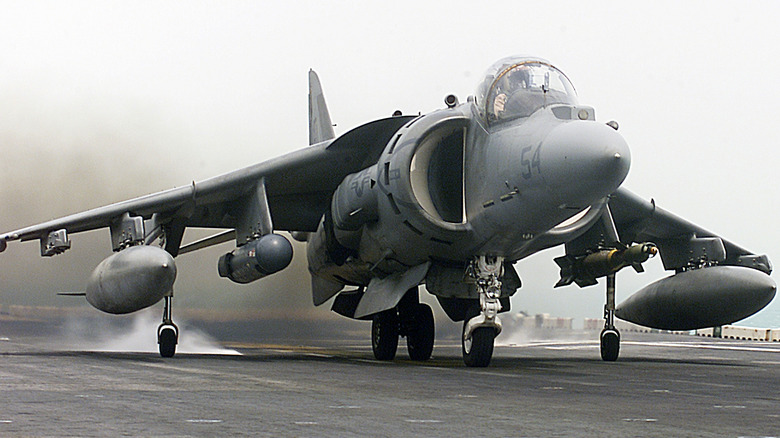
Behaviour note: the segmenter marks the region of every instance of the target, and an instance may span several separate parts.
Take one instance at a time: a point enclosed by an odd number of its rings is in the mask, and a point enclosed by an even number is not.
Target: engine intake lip
[[[397,204],[402,205],[402,210],[413,211],[415,216],[446,232],[462,232],[470,229],[466,215],[464,173],[465,146],[471,119],[454,110],[443,110],[427,117],[433,116],[434,120],[427,124],[417,124],[402,135],[401,142],[414,147],[398,148],[390,158],[392,169],[400,169],[401,175],[389,185]],[[409,199],[405,204],[403,198]],[[398,194],[407,193],[403,197]]]

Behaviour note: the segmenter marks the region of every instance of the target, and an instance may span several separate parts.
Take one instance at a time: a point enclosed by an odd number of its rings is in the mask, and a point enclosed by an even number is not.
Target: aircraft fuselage
[[[598,218],[606,197],[622,183],[629,169],[630,153],[624,140],[612,127],[593,121],[593,108],[565,105],[541,108],[530,116],[489,126],[481,120],[474,101],[455,107],[434,112],[414,119],[397,131],[376,164],[346,178],[334,195],[331,224],[323,223],[321,229],[330,225],[338,243],[351,251],[352,261],[343,263],[344,269],[332,269],[338,280],[358,284],[372,277],[369,272],[353,275],[361,267],[388,274],[431,260],[460,264],[479,255],[501,256],[510,261],[516,261],[542,249],[566,242],[585,230]],[[586,121],[569,117],[586,110]]]

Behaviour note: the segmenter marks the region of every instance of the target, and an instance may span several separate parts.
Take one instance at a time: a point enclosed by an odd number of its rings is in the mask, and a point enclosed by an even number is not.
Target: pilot
[[[521,112],[519,110],[524,106],[522,100],[523,91],[530,87],[531,71],[528,66],[522,65],[512,69],[504,75],[500,80],[501,81],[496,87],[496,96],[493,103],[493,112],[498,119],[501,119],[508,115]]]

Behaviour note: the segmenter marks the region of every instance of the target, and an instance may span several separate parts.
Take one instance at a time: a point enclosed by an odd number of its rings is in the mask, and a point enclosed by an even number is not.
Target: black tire
[[[412,307],[411,314],[412,320],[410,325],[410,329],[407,335],[407,347],[410,359],[417,361],[423,361],[428,360],[431,356],[433,348],[435,336],[435,327],[433,313],[429,305],[420,302]]]
[[[495,330],[491,327],[481,327],[476,329],[472,332],[471,339],[467,340],[462,337],[462,350],[464,363],[470,367],[487,367],[490,363],[492,356],[494,345],[494,341],[496,334]],[[463,332],[465,335],[465,330],[468,320],[465,320],[463,327]]]
[[[605,329],[601,332],[600,339],[600,349],[602,360],[607,361],[615,361],[618,359],[620,346],[620,336],[618,331],[613,329]]]
[[[177,342],[177,335],[176,330],[171,327],[165,327],[160,331],[158,340],[159,346],[159,351],[161,356],[165,358],[172,358],[175,354]]]
[[[399,317],[396,309],[392,309],[378,313],[374,316],[372,322],[371,336],[372,340],[372,348],[374,356],[377,360],[389,361],[394,359],[397,350],[399,337]]]

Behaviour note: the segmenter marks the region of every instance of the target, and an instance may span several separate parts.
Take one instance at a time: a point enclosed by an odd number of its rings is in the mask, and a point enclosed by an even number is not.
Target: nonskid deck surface
[[[545,338],[519,339],[497,347],[490,367],[482,369],[465,368],[457,341],[440,339],[429,362],[411,362],[402,347],[395,362],[374,361],[368,340],[265,339],[259,342],[232,329],[229,341],[215,346],[241,355],[179,353],[174,359],[163,359],[153,352],[98,351],[94,348],[75,348],[54,338],[20,334],[15,322],[0,322],[0,395],[4,403],[0,418],[0,435],[67,436],[163,435],[190,436],[247,434],[257,436],[404,436],[415,434],[443,436],[780,436],[780,343],[737,341],[664,334],[624,333],[620,360],[611,364],[600,361],[597,339],[585,331]]]

